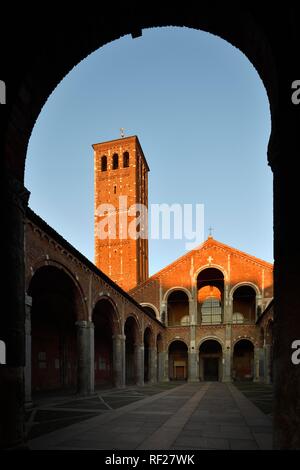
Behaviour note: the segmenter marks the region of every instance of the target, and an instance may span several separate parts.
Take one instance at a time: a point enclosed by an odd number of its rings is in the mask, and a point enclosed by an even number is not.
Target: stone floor
[[[34,429],[33,423],[36,419],[36,413],[43,411],[57,413],[57,409],[66,413],[71,409],[78,414],[77,422],[68,426],[66,422],[63,427],[51,432],[51,425],[48,429],[47,433],[31,439],[28,446],[32,449],[102,449],[108,450],[159,449],[169,450],[206,449],[271,449],[272,435],[272,420],[244,396],[234,385],[215,382],[209,383],[185,384],[177,386],[147,386],[142,389],[130,388],[123,390],[107,391],[87,400],[75,400],[65,399],[38,409],[28,419],[28,427]],[[31,436],[42,434],[37,432]]]

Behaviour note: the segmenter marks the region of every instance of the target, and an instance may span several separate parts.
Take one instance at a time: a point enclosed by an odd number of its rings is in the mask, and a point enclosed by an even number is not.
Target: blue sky
[[[210,34],[192,29],[171,28],[144,29],[142,37],[136,39],[126,36],[103,47],[89,56],[70,72],[52,93],[41,112],[32,133],[27,153],[25,185],[31,191],[30,206],[36,212],[80,251],[92,261],[94,256],[93,225],[93,143],[119,138],[121,126],[125,128],[125,136],[138,135],[150,168],[149,179],[149,203],[204,203],[205,239],[210,225],[215,239],[273,263],[272,173],[267,164],[267,146],[270,133],[270,116],[268,99],[263,85],[254,67],[242,53],[224,40]],[[186,252],[185,240],[150,240],[150,275]]]

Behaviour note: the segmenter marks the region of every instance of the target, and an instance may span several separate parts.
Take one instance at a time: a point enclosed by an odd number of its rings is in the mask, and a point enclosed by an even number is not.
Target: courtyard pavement
[[[265,414],[232,384],[227,384],[216,382],[186,383],[176,386],[176,384],[127,388],[123,390],[107,390],[87,399],[66,397],[41,404],[28,416],[29,449],[67,450],[80,449],[95,450],[100,449],[111,450],[176,450],[216,449],[225,450],[266,450],[272,448],[272,424],[271,417]],[[61,428],[57,429],[58,420],[62,419]],[[46,423],[46,429],[36,425]],[[43,413],[46,413],[47,419],[43,421]]]

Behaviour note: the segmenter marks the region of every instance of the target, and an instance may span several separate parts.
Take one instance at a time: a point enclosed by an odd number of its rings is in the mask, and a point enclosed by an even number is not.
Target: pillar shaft
[[[25,295],[25,353],[25,367],[24,371],[25,385],[25,403],[28,407],[32,402],[32,347],[31,324],[31,315],[32,301],[31,296]]]
[[[1,194],[2,210],[1,215],[3,242],[2,264],[4,272],[2,288],[6,298],[5,313],[1,317],[1,339],[6,345],[6,365],[0,366],[0,414],[1,418],[0,435],[0,448],[16,448],[25,446],[24,407],[24,377],[25,355],[25,304],[24,300],[25,284],[24,237],[25,215],[29,197],[29,193],[21,182],[7,172],[1,171]]]
[[[157,381],[157,351],[155,347],[151,347],[150,349],[149,347],[149,382],[152,383],[156,383]]]
[[[118,388],[124,388],[125,384],[125,335],[114,335],[113,338],[113,371],[114,385]]]
[[[77,330],[77,342],[78,348],[77,352],[78,356],[78,382],[77,386],[78,392],[83,395],[88,395],[94,393],[94,326],[93,322],[83,321],[76,322]]]
[[[136,370],[135,368],[136,376],[136,383],[139,387],[144,385],[144,346],[139,345],[135,345],[135,353],[134,351],[135,357],[135,362]]]
[[[188,381],[191,382],[197,382],[199,381],[199,377],[198,358],[198,354],[193,350],[188,352]]]

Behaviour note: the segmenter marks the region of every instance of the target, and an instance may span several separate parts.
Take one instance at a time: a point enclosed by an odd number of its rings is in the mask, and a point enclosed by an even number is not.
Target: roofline
[[[114,289],[137,307],[150,318],[155,321],[161,326],[165,328],[165,325],[157,319],[150,316],[136,300],[132,297],[110,278],[102,271],[98,268],[80,252],[57,232],[50,226],[38,215],[29,207],[27,207],[26,212],[26,217],[32,222],[39,226],[43,229],[54,239],[59,243],[64,246],[67,250],[73,254],[84,264],[92,271],[104,280],[108,284]]]
[[[245,252],[225,244],[209,236],[203,243],[199,245],[195,248],[182,255],[172,262],[151,276],[146,280],[130,290],[134,292],[137,288],[138,289],[152,280],[156,279],[161,274],[173,265],[178,262],[182,259],[203,248],[205,244],[209,241],[217,242],[216,244],[220,245],[227,249],[232,250],[242,255],[252,259],[260,264],[268,265],[269,268],[273,268],[273,264],[256,257]]]
[[[148,172],[150,171],[150,169],[147,161],[145,156],[141,145],[137,135],[131,135],[133,136],[122,137],[120,138],[107,141],[95,143],[96,144],[92,144],[93,149],[95,150],[95,146],[104,144],[103,145],[112,143],[120,141],[124,141],[127,139],[136,139],[139,149],[145,164]]]
[[[257,319],[255,323],[258,324],[267,313],[274,305],[274,299],[273,297],[265,309]]]

